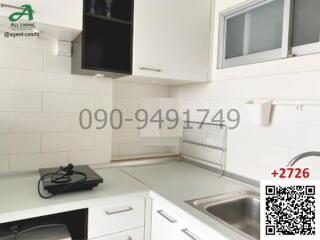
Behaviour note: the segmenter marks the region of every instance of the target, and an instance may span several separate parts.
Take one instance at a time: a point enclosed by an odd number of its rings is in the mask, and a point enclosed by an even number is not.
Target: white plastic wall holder
[[[64,56],[71,57],[72,50],[72,46],[71,42],[57,40],[55,44],[55,48],[54,51],[57,56]]]
[[[252,100],[245,103],[247,111],[251,124],[258,126],[267,126],[270,124],[272,108],[272,100],[268,99],[262,100],[257,100],[259,99],[255,100]]]

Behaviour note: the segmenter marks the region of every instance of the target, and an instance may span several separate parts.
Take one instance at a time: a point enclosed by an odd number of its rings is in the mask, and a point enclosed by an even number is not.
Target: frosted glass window
[[[227,20],[227,27],[226,32],[227,30],[226,37],[226,59],[231,58],[238,57],[243,55],[244,37],[244,22],[245,18],[244,14],[233,17]]]
[[[284,6],[284,0],[276,0],[247,11],[243,13],[232,17],[226,18],[225,47],[225,59],[233,58],[276,49],[280,49],[282,46],[283,18]]]
[[[294,46],[299,46],[312,43],[319,42],[320,36],[320,0],[294,0],[294,7],[293,30],[293,37],[292,41]]]
[[[248,34],[248,53],[250,54],[281,48],[282,44],[283,19],[284,5],[284,0],[277,0],[270,3],[257,8],[247,13],[248,22],[247,25],[249,29],[247,30]]]

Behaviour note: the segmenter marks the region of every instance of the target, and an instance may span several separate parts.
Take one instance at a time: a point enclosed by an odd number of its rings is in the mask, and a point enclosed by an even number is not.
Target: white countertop
[[[104,179],[103,183],[99,185],[91,191],[86,191],[75,193],[62,194],[50,199],[43,199],[39,197],[37,190],[37,183],[39,179],[39,175],[2,178],[0,181],[0,223],[9,222],[13,221],[58,213],[87,208],[94,206],[104,205],[110,201],[117,201],[117,198],[126,197],[130,198],[132,197],[149,196],[150,190],[144,185],[140,183],[119,169],[107,169],[97,170],[97,173]]]
[[[256,188],[230,179],[223,178],[212,172],[181,162],[175,162],[166,164],[141,167],[129,167],[122,169],[145,184],[154,192],[175,205],[210,228],[215,230],[230,239],[242,240],[247,238],[214,219],[208,216],[187,204],[185,201],[237,191],[247,190],[260,191]]]
[[[103,205],[114,202],[123,197],[132,198],[149,196],[151,190],[163,198],[167,200],[208,227],[214,229],[228,238],[240,240],[247,239],[224,225],[186,204],[185,201],[224,193],[250,189],[257,190],[256,188],[228,179],[219,177],[215,173],[181,162],[174,162],[164,164],[133,167],[101,169],[96,171],[104,178],[104,183],[100,185],[92,191],[73,193],[59,195],[51,199],[43,199],[38,196],[37,187],[39,176],[35,175],[15,177],[0,178],[0,223],[8,222],[69,211]]]

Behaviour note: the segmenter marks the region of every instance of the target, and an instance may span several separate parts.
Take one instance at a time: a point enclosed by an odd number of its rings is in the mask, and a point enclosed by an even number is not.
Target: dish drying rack
[[[227,140],[227,131],[228,127],[226,125],[220,124],[206,123],[190,121],[184,121],[184,128],[182,140],[182,144],[185,144],[190,147],[193,146],[198,146],[207,152],[207,159],[203,159],[205,157],[191,156],[195,154],[187,154],[187,156],[191,157],[210,165],[213,165],[218,168],[219,175],[223,176],[225,170],[226,162]],[[215,161],[210,161],[216,157],[217,155],[219,160]],[[181,155],[185,155],[183,151]]]

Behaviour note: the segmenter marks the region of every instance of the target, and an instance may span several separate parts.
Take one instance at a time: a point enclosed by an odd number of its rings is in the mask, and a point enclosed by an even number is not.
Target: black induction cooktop
[[[42,180],[44,190],[45,190],[52,194],[57,194],[69,192],[79,191],[86,190],[90,190],[97,186],[98,184],[103,183],[103,178],[99,175],[87,165],[74,166],[70,164],[66,167],[54,168],[38,169]]]

